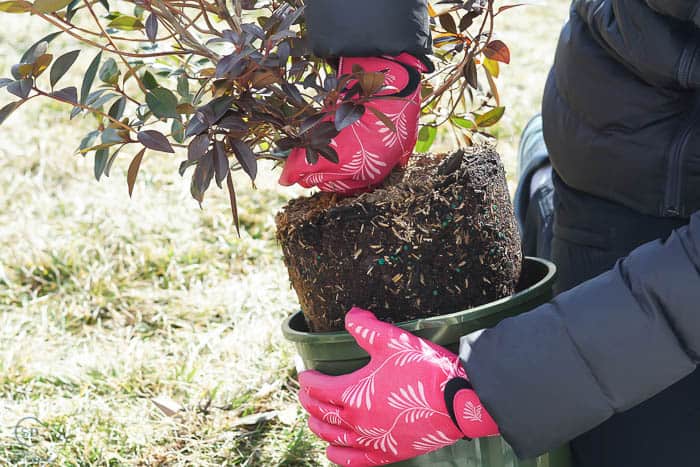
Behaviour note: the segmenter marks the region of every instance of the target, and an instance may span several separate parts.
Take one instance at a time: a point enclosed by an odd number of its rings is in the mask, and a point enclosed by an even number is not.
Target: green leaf
[[[8,104],[0,108],[0,125],[21,105],[22,101],[16,101]]]
[[[94,167],[94,172],[95,178],[99,181],[104,171],[109,158],[109,150],[106,148],[96,150],[95,154]]]
[[[96,75],[101,59],[102,54],[101,50],[95,57],[90,64],[86,72],[82,82],[81,91],[80,103],[85,104]]]
[[[436,138],[437,132],[437,128],[433,126],[424,126],[419,130],[418,141],[414,150],[418,153],[425,153],[429,151],[433,144]]]
[[[58,57],[54,62],[51,68],[50,73],[50,82],[52,89],[56,84],[61,79],[74,63],[80,54],[80,50],[74,50]]]
[[[108,27],[121,30],[128,31],[139,30],[144,28],[143,24],[138,18],[131,16],[125,15],[121,15],[116,18],[109,23]]]
[[[96,130],[93,130],[86,135],[81,141],[80,145],[78,149],[78,152],[82,153],[85,149],[93,146],[96,139],[99,136],[100,132]]]
[[[133,190],[143,157],[147,149],[143,148],[133,159],[130,164],[128,170],[127,175],[127,179],[129,196],[132,197]]]
[[[115,149],[115,150],[109,158],[104,171],[104,175],[108,177],[110,176],[111,169],[120,151],[124,146],[122,145]]]
[[[146,94],[146,102],[150,110],[159,118],[179,118],[176,108],[177,108],[177,98],[172,92],[165,88],[158,87]]]
[[[57,32],[51,33],[45,36],[36,42],[28,49],[24,53],[20,59],[19,63],[33,63],[37,57],[46,53],[47,48],[49,43],[59,35],[63,32],[58,30]]]
[[[484,114],[480,115],[475,115],[475,123],[480,127],[487,127],[492,126],[499,122],[503,116],[505,112],[505,107],[497,107]]]
[[[121,98],[113,103],[108,112],[109,116],[119,121],[122,117],[126,106],[127,100],[125,96],[122,96]]]
[[[30,2],[22,0],[13,0],[7,1],[0,2],[0,12],[11,13],[25,13],[31,11],[32,5]]]
[[[34,6],[36,10],[42,13],[51,13],[60,10],[70,4],[72,0],[35,0]]]
[[[451,118],[450,116],[450,121],[454,124],[460,127],[467,129],[472,129],[476,128],[476,126],[474,122],[468,119],[460,117],[452,116]]]
[[[120,143],[125,141],[123,139],[119,134],[119,132],[117,129],[109,127],[104,130],[101,135],[101,140],[103,145],[111,145]]]
[[[82,3],[81,0],[72,0],[69,4],[66,11],[66,20],[71,21],[77,10],[76,9],[79,3]]]
[[[184,98],[188,98],[190,93],[189,86],[189,81],[186,75],[183,73],[178,77],[177,86],[177,90],[178,94]]]
[[[335,127],[339,132],[358,121],[365,113],[365,106],[349,102],[345,102],[337,108],[335,115]]]
[[[144,85],[148,90],[152,90],[159,87],[159,85],[155,78],[149,71],[145,71],[141,79]]]
[[[99,74],[99,79],[104,82],[108,84],[113,85],[117,83],[120,75],[120,71],[114,58],[110,58],[105,61],[100,69]]]
[[[171,127],[171,135],[174,140],[178,143],[182,144],[185,140],[185,128],[181,121],[174,118]]]
[[[496,61],[486,57],[485,59],[484,57],[483,64],[484,68],[488,71],[493,78],[498,78],[500,73],[500,69],[499,62]]]
[[[105,104],[119,95],[115,93],[106,93],[100,97],[93,100],[88,99],[88,105],[93,108],[101,108]]]

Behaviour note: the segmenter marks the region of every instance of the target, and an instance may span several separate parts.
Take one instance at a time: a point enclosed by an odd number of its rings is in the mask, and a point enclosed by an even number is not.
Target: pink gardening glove
[[[375,100],[364,104],[367,109],[358,121],[342,130],[330,143],[338,154],[339,163],[334,163],[322,157],[314,164],[307,163],[305,148],[296,148],[288,156],[279,183],[286,186],[297,183],[306,188],[318,186],[321,190],[349,194],[366,190],[381,183],[398,164],[405,165],[412,153],[417,140],[421,100],[420,87],[420,73],[428,71],[425,64],[411,55],[404,53],[396,57],[340,58],[338,76],[352,73],[353,65],[360,65],[365,72],[387,71],[384,83],[385,89],[376,95],[387,95],[400,94],[401,97]],[[370,107],[377,109],[390,118],[396,128],[395,132],[390,129],[371,111]],[[324,121],[333,121],[335,116],[331,113]]]
[[[371,312],[354,308],[346,315],[346,328],[370,355],[371,359],[368,365],[351,374],[335,377],[327,376],[315,371],[306,371],[299,375],[300,388],[299,397],[302,406],[310,413],[309,426],[314,433],[331,444],[327,450],[327,456],[334,463],[345,466],[372,466],[396,462],[415,457],[448,446],[465,437],[474,438],[496,435],[500,432],[468,382],[458,356],[439,346],[418,337],[390,324],[378,321]]]

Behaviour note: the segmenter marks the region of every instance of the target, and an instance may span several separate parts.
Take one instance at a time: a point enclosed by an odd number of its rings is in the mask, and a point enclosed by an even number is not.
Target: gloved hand
[[[306,371],[299,375],[300,389],[299,398],[302,405],[310,414],[309,427],[317,435],[331,444],[326,451],[331,461],[344,466],[371,466],[391,463],[425,454],[452,444],[463,437],[474,438],[496,435],[500,432],[495,422],[487,412],[468,382],[458,356],[439,346],[411,334],[390,324],[378,321],[371,312],[353,308],[346,316],[346,328],[370,355],[370,363],[354,373],[335,377],[327,376],[315,371]]]
[[[417,139],[421,99],[420,89],[421,73],[429,70],[417,57],[404,53],[396,57],[340,58],[338,76],[352,73],[354,65],[360,65],[365,72],[377,72],[386,70],[384,85],[386,89],[378,93],[379,96],[396,95],[396,98],[373,100],[365,104],[367,110],[357,122],[345,128],[332,140],[331,145],[338,154],[338,164],[321,157],[315,164],[308,164],[304,147],[294,149],[287,158],[279,183],[286,186],[297,183],[306,188],[318,186],[321,190],[349,194],[365,190],[381,183],[397,164],[406,164],[414,149]],[[396,132],[389,128],[371,111],[372,107],[384,113],[396,128]],[[323,120],[334,121],[334,111]]]

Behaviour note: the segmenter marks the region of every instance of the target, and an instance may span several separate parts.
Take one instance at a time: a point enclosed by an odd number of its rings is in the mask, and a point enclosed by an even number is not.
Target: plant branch
[[[99,20],[88,0],[85,0],[85,4],[91,15],[95,21],[98,27],[102,33],[109,43],[119,56],[122,61],[136,81],[139,87],[144,94],[146,94],[147,90],[145,86],[141,80],[138,76],[136,72],[125,57],[119,53],[119,49],[110,36],[106,31]]]
[[[133,128],[127,125],[105,113],[99,110],[77,102],[73,102],[66,99],[61,98],[53,94],[47,93],[41,90],[34,86],[32,89],[40,95],[46,97],[50,98],[63,103],[69,104],[73,106],[78,107],[89,112],[97,114],[109,120],[113,123],[121,128],[130,132],[137,132]]]

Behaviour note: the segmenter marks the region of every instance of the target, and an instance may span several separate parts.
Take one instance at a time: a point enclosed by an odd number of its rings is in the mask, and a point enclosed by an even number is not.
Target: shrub
[[[255,182],[259,159],[283,161],[292,147],[305,147],[311,164],[321,156],[335,162],[338,156],[329,143],[338,132],[361,117],[369,108],[394,132],[392,120],[365,105],[383,87],[383,74],[354,69],[352,74],[336,77],[328,64],[311,53],[307,44],[303,0],[140,0],[136,1],[84,0],[0,0],[0,12],[35,15],[50,24],[56,31],[36,41],[10,70],[12,77],[0,79],[0,85],[17,98],[0,109],[0,123],[26,102],[40,96],[71,105],[70,117],[91,116],[96,126],[79,142],[78,153],[94,155],[94,174],[97,179],[106,174],[120,153],[134,152],[126,177],[130,195],[146,151],[173,153],[176,148],[186,148],[187,158],[178,165],[181,176],[191,169],[191,195],[201,203],[212,181],[229,192],[234,219],[238,218],[231,170],[243,170]],[[424,103],[417,152],[428,152],[441,125],[451,125],[468,145],[476,138],[489,137],[486,128],[497,123],[503,114],[496,84],[500,63],[510,62],[508,46],[492,37],[495,16],[512,6],[494,7],[494,0],[447,1],[430,8],[434,34],[436,71],[423,80]],[[80,54],[94,53],[81,82],[68,85],[61,80]],[[81,47],[58,56],[51,54],[50,44],[60,34],[71,37]],[[335,113],[334,123],[322,120],[328,113]]]

